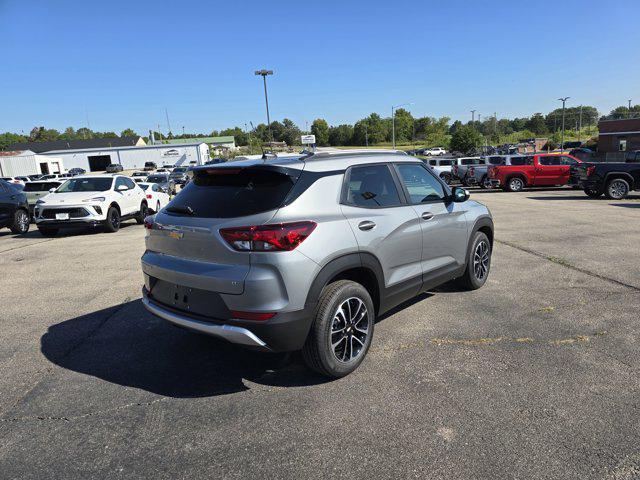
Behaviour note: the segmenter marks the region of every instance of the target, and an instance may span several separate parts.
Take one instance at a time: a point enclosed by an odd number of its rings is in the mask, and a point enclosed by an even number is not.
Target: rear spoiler
[[[241,172],[248,172],[265,171],[279,174],[287,176],[296,181],[302,172],[301,169],[285,167],[277,165],[260,163],[246,166],[232,165],[217,166],[209,165],[194,167],[192,171],[194,175],[230,175],[237,174]]]

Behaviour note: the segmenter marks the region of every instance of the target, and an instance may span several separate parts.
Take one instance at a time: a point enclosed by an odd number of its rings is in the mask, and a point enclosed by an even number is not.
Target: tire
[[[584,190],[585,194],[591,198],[599,198],[602,194],[603,192],[600,190],[585,188]]]
[[[30,217],[28,212],[22,209],[18,209],[14,214],[13,222],[10,227],[11,232],[15,234],[25,234],[29,231],[30,223]]]
[[[54,228],[38,227],[39,232],[44,236],[47,237],[53,237],[58,233],[58,229]]]
[[[614,178],[608,182],[605,191],[607,198],[616,200],[620,200],[626,198],[630,190],[629,183],[625,180],[621,178]]]
[[[121,222],[119,210],[111,205],[108,210],[106,219],[103,224],[105,232],[109,233],[113,233],[118,231],[120,227],[120,222]]]
[[[505,186],[505,189],[511,192],[519,192],[523,190],[525,186],[525,184],[524,180],[520,177],[511,177],[507,182]]]
[[[138,213],[135,218],[137,224],[143,224],[145,219],[148,214],[148,210],[149,210],[146,202],[142,202]]]
[[[490,269],[492,249],[490,241],[485,233],[478,231],[474,233],[470,249],[468,253],[467,264],[464,274],[456,280],[457,285],[464,289],[469,290],[474,290],[478,289],[484,285],[488,277]]]
[[[338,378],[345,376],[352,372],[361,364],[371,344],[375,321],[375,312],[372,300],[367,290],[360,284],[347,280],[339,280],[326,286],[321,293],[310,331],[302,351],[305,362],[309,368],[327,377]]]

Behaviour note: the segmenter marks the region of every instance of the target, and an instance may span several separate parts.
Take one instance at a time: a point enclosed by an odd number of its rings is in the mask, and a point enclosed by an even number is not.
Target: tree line
[[[479,136],[484,142],[495,143],[506,135],[519,134],[521,138],[536,136],[551,136],[562,129],[562,108],[556,109],[546,114],[536,113],[529,117],[498,119],[496,115],[475,118],[465,123],[458,120],[451,123],[449,117],[414,117],[410,111],[400,108],[395,113],[394,119],[374,113],[352,124],[329,125],[325,119],[318,118],[313,121],[309,132],[304,132],[290,119],[272,122],[270,128],[263,122],[250,130],[235,127],[209,133],[185,133],[177,136],[170,132],[164,136],[161,132],[154,132],[155,141],[177,138],[195,138],[209,136],[233,136],[237,145],[241,146],[272,141],[284,142],[288,145],[299,145],[302,133],[313,133],[319,146],[359,146],[391,143],[394,123],[396,144],[412,143],[429,146],[448,146],[455,133],[462,127],[466,127],[464,132]],[[0,134],[0,151],[15,143],[44,141],[126,137],[139,135],[132,129],[128,128],[117,134],[111,131],[99,132],[84,127],[77,130],[70,126],[62,132],[40,126],[34,127],[28,135],[7,132]],[[601,117],[594,106],[566,107],[564,114],[565,130],[578,130],[587,126],[597,127],[598,119],[608,119],[640,117],[640,105],[615,107],[608,115]]]

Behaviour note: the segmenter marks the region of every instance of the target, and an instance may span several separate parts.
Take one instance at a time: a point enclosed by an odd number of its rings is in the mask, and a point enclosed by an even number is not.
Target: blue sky
[[[0,0],[0,131],[29,131],[35,124],[58,129],[89,124],[94,130],[119,132],[128,126],[143,134],[160,123],[162,132],[167,130],[164,108],[168,109],[174,134],[185,130],[207,133],[214,129],[265,121],[262,81],[252,73],[262,67],[276,71],[269,81],[271,119],[290,118],[303,128],[306,122],[322,116],[331,124],[351,123],[375,111],[388,117],[392,105],[413,101],[409,109],[417,116],[444,116],[467,121],[473,108],[484,116],[497,112],[499,117],[527,116],[538,111],[546,112],[558,106],[557,97],[570,96],[569,105],[590,104],[605,112],[631,98],[640,104],[640,30],[636,22],[640,15],[639,0],[468,1],[325,1],[321,2],[259,1],[63,1]]]

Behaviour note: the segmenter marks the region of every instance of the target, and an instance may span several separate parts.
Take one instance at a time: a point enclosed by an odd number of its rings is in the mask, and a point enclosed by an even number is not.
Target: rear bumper
[[[309,307],[299,311],[279,313],[274,317],[266,321],[253,321],[233,319],[223,320],[185,312],[157,302],[149,298],[147,290],[143,288],[143,304],[149,312],[175,325],[191,330],[223,339],[235,344],[262,351],[283,352],[300,350],[305,343],[313,318],[313,308]]]
[[[194,319],[181,314],[175,313],[149,300],[145,294],[142,299],[143,304],[148,311],[157,316],[169,322],[179,326],[224,339],[234,343],[265,350],[269,350],[265,342],[252,333],[251,331],[245,328],[224,324],[215,324]]]

